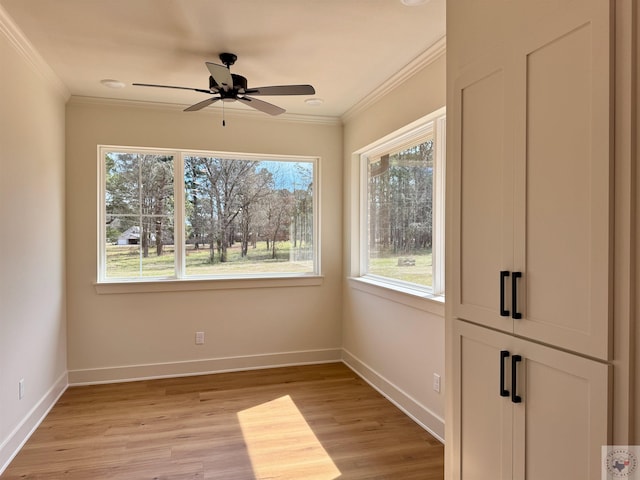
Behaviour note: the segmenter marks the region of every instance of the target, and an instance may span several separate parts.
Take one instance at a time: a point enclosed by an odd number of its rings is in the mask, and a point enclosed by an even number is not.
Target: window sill
[[[354,289],[361,291],[398,303],[444,317],[445,313],[444,296],[435,296],[420,290],[402,287],[388,284],[363,277],[352,277],[348,279],[350,284]]]
[[[95,283],[94,286],[98,294],[118,294],[141,293],[172,292],[241,289],[274,288],[316,286],[322,285],[324,277],[319,275],[311,276],[288,276],[256,278],[235,278],[213,279],[137,281],[130,281]]]

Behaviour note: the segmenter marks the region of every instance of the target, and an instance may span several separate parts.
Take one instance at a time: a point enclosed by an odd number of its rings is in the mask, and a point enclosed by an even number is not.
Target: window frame
[[[354,154],[357,163],[358,183],[358,236],[359,242],[357,251],[358,261],[353,264],[352,279],[357,280],[402,293],[439,300],[444,300],[445,246],[445,187],[446,165],[446,107],[441,108],[361,149]],[[432,229],[433,233],[432,244],[432,287],[368,273],[369,261],[369,209],[368,186],[369,180],[368,167],[369,159],[416,145],[422,142],[432,134],[434,141],[433,210]]]
[[[99,293],[123,293],[131,291],[160,291],[214,289],[219,288],[254,288],[260,286],[279,286],[316,285],[320,282],[308,279],[321,279],[320,238],[320,157],[300,155],[280,155],[181,149],[107,145],[97,145],[98,176],[97,183],[98,198],[97,203],[97,258],[95,286]],[[223,159],[280,162],[304,162],[312,164],[313,240],[312,248],[313,260],[313,268],[312,272],[252,273],[204,275],[186,275],[185,249],[187,244],[185,234],[185,198],[184,175],[185,158],[194,156],[212,157]],[[106,168],[105,155],[110,152],[172,156],[174,160],[174,182],[173,186],[174,204],[174,274],[169,276],[134,277],[130,278],[119,277],[109,278],[106,274]]]

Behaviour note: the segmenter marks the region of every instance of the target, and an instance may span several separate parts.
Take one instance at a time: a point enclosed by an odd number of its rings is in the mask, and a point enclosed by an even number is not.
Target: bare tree
[[[266,198],[264,203],[266,211],[267,223],[266,227],[267,241],[267,247],[271,246],[271,259],[277,259],[277,241],[288,233],[291,222],[291,216],[294,202],[292,193],[286,190],[279,190],[274,192]]]

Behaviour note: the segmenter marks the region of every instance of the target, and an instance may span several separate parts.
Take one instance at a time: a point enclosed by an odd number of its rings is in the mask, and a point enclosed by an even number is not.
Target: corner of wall
[[[8,466],[33,433],[38,427],[68,387],[68,376],[66,371],[46,393],[27,415],[0,446],[0,475]]]
[[[347,350],[343,349],[342,361],[365,381],[397,407],[413,420],[437,439],[444,444],[444,419],[437,415],[427,407],[401,389],[396,385],[359,359]]]

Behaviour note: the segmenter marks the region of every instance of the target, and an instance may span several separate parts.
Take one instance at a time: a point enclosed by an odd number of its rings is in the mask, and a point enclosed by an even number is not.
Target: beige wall
[[[174,107],[155,107],[72,98],[67,107],[67,213],[68,357],[70,382],[87,382],[149,376],[179,374],[322,360],[339,359],[341,342],[341,206],[342,202],[341,163],[342,128],[338,122],[292,122],[259,115],[234,115],[227,109],[226,127],[222,127],[220,109],[212,108],[203,112],[185,113]],[[101,294],[96,292],[97,170],[96,146],[101,144],[112,145],[215,150],[236,152],[320,156],[321,250],[323,279],[320,285],[269,288],[235,288],[147,293]],[[206,343],[200,347],[194,344],[195,331],[205,331]]]
[[[36,422],[66,385],[65,253],[64,110],[65,98],[42,74],[22,48],[8,25],[4,25],[0,14],[0,412],[0,471]],[[18,397],[18,382],[24,378],[25,394],[21,401]]]
[[[364,291],[354,287],[354,282],[345,282],[343,300],[343,344],[345,359],[348,363],[383,391],[417,420],[440,437],[444,437],[444,393],[436,393],[432,388],[432,374],[441,374],[444,389],[444,313],[442,305],[424,303],[429,301],[395,297],[390,299],[376,294],[374,290]],[[357,224],[352,214],[357,210],[357,163],[352,156],[354,152],[422,117],[445,105],[446,95],[445,56],[444,54],[366,109],[348,117],[344,126],[345,189],[344,224],[345,272],[349,277],[357,251]]]

